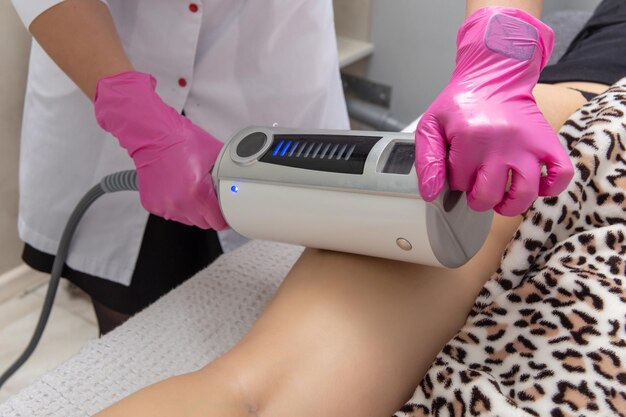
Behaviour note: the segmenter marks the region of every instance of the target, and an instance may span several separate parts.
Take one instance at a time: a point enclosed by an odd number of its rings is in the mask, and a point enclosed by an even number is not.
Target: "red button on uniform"
[[[189,10],[193,13],[195,13],[199,10],[199,6],[195,3],[190,3],[189,6]]]
[[[184,87],[188,84],[187,83],[186,79],[182,78],[179,78],[178,83],[180,87]]]

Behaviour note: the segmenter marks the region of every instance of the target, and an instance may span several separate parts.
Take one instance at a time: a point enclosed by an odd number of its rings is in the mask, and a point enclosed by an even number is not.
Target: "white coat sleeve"
[[[35,18],[50,8],[60,3],[65,0],[12,0],[12,3],[24,25],[28,29]],[[103,4],[107,2],[103,0]]]
[[[24,25],[28,28],[34,19],[42,13],[52,7],[62,2],[64,0],[12,0],[13,5]]]

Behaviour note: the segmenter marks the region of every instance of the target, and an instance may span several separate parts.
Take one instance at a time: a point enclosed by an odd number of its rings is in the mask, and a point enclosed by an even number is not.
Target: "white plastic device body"
[[[420,198],[414,164],[414,138],[412,133],[288,129],[282,128],[248,128],[235,135],[224,147],[213,169],[213,177],[223,215],[232,229],[248,238],[269,240],[441,267],[456,268],[467,262],[479,249],[486,239],[492,220],[492,212],[474,212],[467,206],[464,194],[446,190],[431,204]]]

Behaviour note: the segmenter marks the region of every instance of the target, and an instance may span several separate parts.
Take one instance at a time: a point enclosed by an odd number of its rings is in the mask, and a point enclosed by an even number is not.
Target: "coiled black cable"
[[[136,173],[133,169],[116,173],[104,177],[101,182],[90,189],[83,197],[74,209],[66,225],[61,238],[52,268],[51,275],[43,306],[37,325],[29,343],[21,355],[0,377],[0,388],[30,357],[39,343],[48,321],[59,285],[62,273],[69,251],[72,238],[77,227],[84,214],[93,203],[104,194],[121,191],[138,191]]]

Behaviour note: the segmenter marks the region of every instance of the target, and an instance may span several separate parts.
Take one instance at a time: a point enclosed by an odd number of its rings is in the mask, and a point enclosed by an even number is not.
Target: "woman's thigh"
[[[398,409],[409,398],[439,351],[463,324],[475,298],[486,280],[496,270],[501,253],[521,219],[497,217],[487,241],[477,256],[464,266],[455,271],[360,256],[317,250],[307,250],[288,275],[275,296],[252,329],[236,347],[218,361],[235,370],[250,402],[254,404],[260,415],[283,416],[334,416],[345,415],[374,416],[389,415]]]
[[[558,131],[568,118],[587,101],[578,90],[592,93],[599,94],[606,90],[608,86],[602,84],[583,82],[565,82],[567,83],[549,84],[539,84],[534,88],[533,93],[539,108],[554,129]]]
[[[479,291],[498,266],[503,250],[521,222],[521,217],[507,218],[496,216],[486,243],[476,256],[466,265],[454,271],[353,255],[314,250],[307,250],[291,271],[267,309],[245,338],[220,361],[235,369],[249,399],[260,413],[275,416],[300,415],[329,416],[351,414],[363,416],[389,415],[403,405],[420,381],[438,352],[463,324]],[[538,85],[535,92],[539,106],[555,129],[561,126],[570,115],[586,101],[579,92],[560,86]]]

